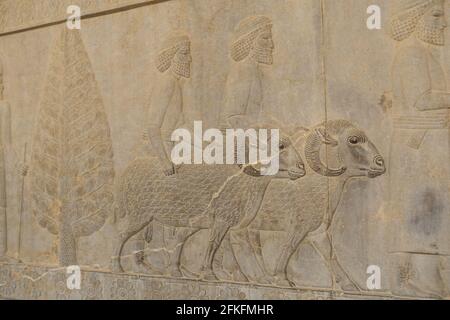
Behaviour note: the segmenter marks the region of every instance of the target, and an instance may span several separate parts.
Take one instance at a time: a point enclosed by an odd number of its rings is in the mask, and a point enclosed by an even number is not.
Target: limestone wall
[[[0,99],[1,115],[0,210],[0,297],[28,299],[157,299],[186,298],[221,299],[446,298],[449,281],[449,149],[448,110],[450,95],[446,85],[450,36],[443,23],[449,8],[445,1],[361,0],[107,0],[63,1],[0,0]],[[194,121],[203,121],[203,127],[223,129],[224,120],[231,126],[278,128],[287,142],[281,151],[283,177],[255,177],[236,166],[182,165],[169,177],[156,145],[169,129],[193,125]],[[81,291],[65,288],[67,265],[81,266]],[[68,5],[81,7],[81,30],[68,30],[66,23]],[[370,30],[367,25],[369,5],[380,7],[381,29]],[[233,126],[227,115],[243,117]],[[160,137],[151,130],[161,125]]]

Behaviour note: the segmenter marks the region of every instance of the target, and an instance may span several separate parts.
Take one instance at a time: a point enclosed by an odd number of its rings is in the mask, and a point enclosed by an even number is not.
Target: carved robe
[[[262,81],[262,74],[255,61],[248,60],[241,62],[234,66],[229,75],[227,81],[226,88],[225,105],[221,113],[220,124],[222,128],[239,128],[244,129],[250,127],[252,123],[257,123],[262,112],[262,102],[263,98]]]
[[[161,130],[161,135],[167,156],[170,157],[173,144],[171,140],[171,136],[174,130],[182,127],[185,123],[183,108],[183,97],[182,88],[179,80],[178,80],[171,75],[163,75],[153,91],[147,117],[147,124],[149,128],[155,128]]]
[[[440,92],[446,92],[447,88],[445,76],[438,54],[425,44],[415,39],[410,39],[401,44],[397,51],[392,70],[393,90],[393,101],[392,116],[394,128],[391,144],[390,157],[390,211],[394,216],[394,242],[391,250],[395,252],[444,255],[450,254],[450,234],[447,230],[450,226],[449,181],[449,118],[448,109],[422,111],[417,108],[417,101],[427,92],[435,91]]]

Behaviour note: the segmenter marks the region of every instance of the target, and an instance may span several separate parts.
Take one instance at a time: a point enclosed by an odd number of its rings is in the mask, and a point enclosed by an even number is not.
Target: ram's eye
[[[285,144],[281,143],[280,142],[279,148],[280,150],[284,150],[286,148]]]
[[[359,143],[359,141],[358,137],[354,136],[348,138],[348,142],[353,145],[355,145]]]

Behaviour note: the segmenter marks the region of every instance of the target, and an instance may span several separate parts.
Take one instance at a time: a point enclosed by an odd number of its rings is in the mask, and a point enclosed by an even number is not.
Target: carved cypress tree
[[[31,178],[32,210],[40,225],[51,233],[59,236],[59,264],[64,266],[77,264],[77,238],[91,235],[102,227],[113,202],[113,187],[114,173],[112,145],[107,117],[88,55],[84,47],[79,31],[64,28],[52,51],[45,85],[37,120],[32,153]]]

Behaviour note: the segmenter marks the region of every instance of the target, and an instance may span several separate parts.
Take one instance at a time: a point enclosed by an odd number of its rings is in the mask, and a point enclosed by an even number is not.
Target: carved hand
[[[176,174],[176,169],[174,165],[171,161],[167,160],[163,162],[163,171],[166,176],[170,176]]]

